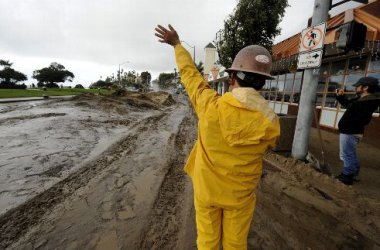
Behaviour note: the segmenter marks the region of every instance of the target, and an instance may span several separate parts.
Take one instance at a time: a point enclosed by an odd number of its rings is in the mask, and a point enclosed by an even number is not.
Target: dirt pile
[[[123,90],[117,90],[113,95],[113,97],[117,97],[117,99],[125,102],[129,104],[130,105],[141,108],[146,108],[159,109],[160,107],[173,105],[175,102],[171,94],[163,91],[143,93],[139,93],[131,91]]]
[[[161,91],[157,92],[150,92],[145,94],[145,96],[153,102],[161,106],[169,106],[174,104],[175,102],[171,94],[170,94],[166,92]]]
[[[257,194],[258,201],[249,241],[251,248],[258,249],[373,249],[380,246],[380,204],[373,200],[369,199],[351,187],[346,186],[329,176],[319,173],[308,165],[276,154],[269,154],[265,165],[268,170],[261,182]]]

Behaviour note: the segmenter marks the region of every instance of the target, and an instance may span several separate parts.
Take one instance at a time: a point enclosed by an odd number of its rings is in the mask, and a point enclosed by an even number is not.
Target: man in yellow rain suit
[[[198,117],[198,137],[185,166],[185,171],[192,179],[194,191],[194,202],[196,211],[197,237],[197,249],[219,249],[221,240],[224,249],[247,249],[247,238],[256,202],[255,190],[262,174],[262,161],[264,153],[270,148],[274,146],[280,130],[278,119],[266,101],[257,91],[265,84],[265,80],[270,78],[271,57],[268,51],[263,47],[256,45],[245,47],[237,54],[231,67],[228,71],[230,75],[230,92],[220,96],[211,88],[196,68],[189,53],[182,46],[178,35],[171,25],[167,29],[159,24],[155,30],[160,42],[172,45],[175,49],[176,60],[183,83]]]

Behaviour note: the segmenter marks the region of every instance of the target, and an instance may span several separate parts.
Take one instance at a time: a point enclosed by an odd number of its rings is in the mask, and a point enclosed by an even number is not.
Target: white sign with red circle
[[[301,39],[299,49],[299,53],[305,52],[309,52],[313,50],[318,50],[323,48],[324,44],[325,35],[326,27],[326,23],[321,23],[321,24],[304,29],[301,33]]]

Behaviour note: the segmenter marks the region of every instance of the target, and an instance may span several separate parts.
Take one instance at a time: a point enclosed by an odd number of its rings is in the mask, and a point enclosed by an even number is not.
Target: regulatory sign
[[[320,67],[322,59],[322,54],[323,50],[316,50],[318,51],[313,51],[299,54],[297,67],[298,69],[313,68]]]
[[[306,52],[308,52],[312,50],[318,50],[323,48],[325,35],[326,25],[326,23],[321,23],[321,24],[311,27],[309,27],[305,29],[301,32],[301,39],[299,49],[299,53]]]

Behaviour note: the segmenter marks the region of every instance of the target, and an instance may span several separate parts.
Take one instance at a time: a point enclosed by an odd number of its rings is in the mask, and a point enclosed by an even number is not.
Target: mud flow
[[[0,249],[196,249],[195,215],[191,182],[182,169],[197,135],[197,121],[186,95],[164,92],[138,93],[121,91],[112,96],[82,95],[65,101],[53,100],[0,105]],[[379,202],[339,183],[334,179],[319,173],[309,166],[275,154],[267,154],[264,166],[265,171],[257,192],[257,205],[254,218],[248,238],[249,249],[375,249],[380,246],[379,217]]]

